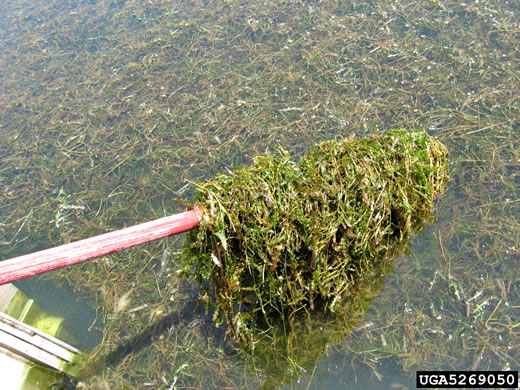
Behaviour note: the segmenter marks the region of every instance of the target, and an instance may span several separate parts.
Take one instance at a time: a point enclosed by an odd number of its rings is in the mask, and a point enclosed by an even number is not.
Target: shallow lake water
[[[450,182],[436,204],[436,219],[412,239],[409,253],[393,260],[392,270],[375,278],[350,324],[327,326],[327,321],[306,340],[294,340],[272,355],[260,347],[250,355],[237,351],[196,300],[201,289],[194,281],[176,276],[176,261],[183,249],[184,236],[172,237],[45,275],[54,281],[33,278],[19,282],[20,288],[46,309],[66,318],[66,324],[87,349],[93,349],[93,368],[81,381],[82,388],[235,389],[275,388],[292,389],[414,389],[416,370],[518,370],[520,365],[520,26],[519,1],[253,1],[249,0],[195,1],[166,0],[150,1],[45,1],[5,0],[0,6],[0,256],[1,260],[185,210],[174,199],[190,202],[196,192],[193,184],[252,161],[254,156],[282,145],[296,160],[317,142],[395,128],[420,128],[440,139],[449,151]]]

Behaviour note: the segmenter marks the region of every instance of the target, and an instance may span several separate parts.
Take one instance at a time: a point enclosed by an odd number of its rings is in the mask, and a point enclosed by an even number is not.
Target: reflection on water
[[[18,281],[15,283],[17,288],[34,301],[49,315],[64,319],[62,326],[77,339],[80,344],[75,346],[84,352],[88,352],[101,342],[102,334],[100,330],[103,326],[102,320],[92,308],[88,301],[74,294],[71,288],[65,285],[58,287],[49,280],[33,278]]]

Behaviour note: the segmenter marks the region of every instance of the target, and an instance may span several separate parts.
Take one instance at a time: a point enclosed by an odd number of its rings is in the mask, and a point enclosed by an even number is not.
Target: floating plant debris
[[[288,152],[279,147],[277,155],[269,153],[255,158],[252,165],[239,168],[227,175],[220,175],[197,186],[199,193],[195,202],[205,208],[207,214],[199,227],[189,233],[190,242],[183,259],[182,273],[194,273],[198,282],[210,281],[203,298],[214,310],[214,319],[218,325],[225,320],[234,336],[240,338],[255,315],[262,313],[267,321],[274,312],[290,317],[300,310],[312,310],[318,302],[328,311],[333,311],[336,301],[355,285],[357,278],[373,269],[372,263],[379,253],[388,251],[390,246],[408,240],[410,235],[422,229],[424,222],[432,220],[434,199],[442,192],[447,179],[447,150],[439,141],[418,130],[394,129],[383,134],[357,139],[352,138],[319,143],[299,163],[292,161]]]

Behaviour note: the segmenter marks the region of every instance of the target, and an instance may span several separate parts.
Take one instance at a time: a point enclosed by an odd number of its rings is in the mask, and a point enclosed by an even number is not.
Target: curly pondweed
[[[288,152],[280,147],[275,155],[268,152],[255,158],[253,165],[241,167],[226,175],[220,175],[206,182],[196,184],[199,192],[195,202],[207,211],[200,226],[189,233],[188,250],[184,252],[182,272],[193,274],[200,283],[210,280],[202,299],[215,310],[214,318],[217,324],[227,321],[233,336],[240,338],[245,335],[251,321],[262,312],[267,322],[274,313],[289,317],[300,310],[312,310],[317,303],[333,312],[337,300],[355,284],[356,278],[374,269],[374,262],[381,261],[381,254],[390,251],[391,247],[408,241],[410,235],[421,230],[425,222],[432,221],[434,200],[442,192],[448,178],[447,151],[440,141],[419,130],[395,129],[384,133],[357,139],[353,137],[320,143],[307,153],[299,163],[292,161]]]

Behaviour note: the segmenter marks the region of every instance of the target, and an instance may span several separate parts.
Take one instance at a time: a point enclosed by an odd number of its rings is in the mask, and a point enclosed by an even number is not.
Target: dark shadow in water
[[[158,320],[145,329],[139,334],[134,336],[125,343],[120,345],[115,349],[106,355],[101,357],[96,361],[89,365],[81,376],[81,380],[97,374],[102,370],[116,366],[120,363],[130,354],[136,353],[149,345],[162,334],[172,328],[184,323],[188,323],[201,315],[196,311],[184,310],[180,310],[171,313]]]
[[[224,340],[225,329],[215,328],[212,327],[211,315],[206,315],[203,305],[197,305],[197,299],[193,299],[186,303],[185,307],[180,310],[172,312],[158,320],[146,328],[140,333],[131,338],[123,344],[119,345],[117,348],[88,365],[78,379],[79,381],[98,374],[105,369],[114,367],[121,363],[128,355],[133,354],[149,346],[161,335],[168,331],[173,327],[181,326],[183,324],[187,324],[197,319],[208,328],[212,328],[211,332],[214,337],[221,340]],[[179,339],[178,343],[183,343]]]
[[[100,359],[101,369],[113,367],[119,364],[127,355],[138,352],[145,347],[150,345],[153,341],[155,339],[172,327],[178,326],[181,323],[191,322],[196,316],[196,312],[184,311],[175,311],[158,320],[147,328],[141,333],[133,337],[126,343],[119,346],[107,355]]]

